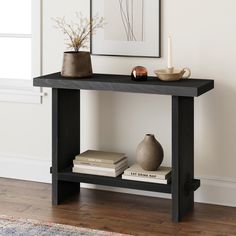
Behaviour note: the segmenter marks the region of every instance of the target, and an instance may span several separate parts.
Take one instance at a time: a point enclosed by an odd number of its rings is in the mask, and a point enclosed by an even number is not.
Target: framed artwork
[[[106,23],[105,27],[96,31],[96,34],[91,35],[91,53],[94,55],[126,56],[135,57],[151,57],[158,58],[160,57],[161,41],[161,11],[160,0],[90,0],[91,6],[90,10],[91,17],[98,15],[100,17],[104,17]]]

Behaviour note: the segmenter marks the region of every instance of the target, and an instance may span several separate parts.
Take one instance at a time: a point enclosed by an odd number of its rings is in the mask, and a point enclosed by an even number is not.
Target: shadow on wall
[[[155,134],[156,138],[160,141],[165,151],[165,157],[164,162],[166,165],[170,165],[171,159],[170,150],[171,146],[171,110],[170,97],[154,95],[136,94],[112,92],[96,92],[96,114],[94,113],[95,120],[96,134],[94,132],[94,142],[93,144],[95,148],[102,150],[114,151],[127,153],[131,162],[135,162],[135,153],[137,145],[141,142],[145,134],[150,133]]]
[[[209,176],[220,176],[221,171],[229,170],[223,175],[227,177],[227,173],[234,173],[235,167],[232,160],[236,155],[236,143],[235,139],[236,129],[236,110],[235,106],[236,96],[236,90],[233,86],[229,86],[224,83],[215,81],[215,90],[206,95],[196,103],[195,124],[195,153],[198,171],[200,173],[209,173]]]
[[[109,92],[86,91],[83,97],[82,107],[85,112],[82,116],[82,150],[91,149],[125,152],[129,157],[130,162],[135,162],[135,151],[137,146],[144,137],[145,133],[153,133],[163,146],[165,152],[164,165],[171,165],[171,97],[166,96]],[[195,99],[195,153],[196,175],[211,177],[219,177],[223,170],[225,178],[231,173],[235,172],[234,158],[236,154],[236,146],[235,141],[236,127],[235,123],[236,117],[236,110],[234,107],[234,101],[236,101],[236,92],[234,88],[230,86],[216,82],[215,90],[201,97]]]

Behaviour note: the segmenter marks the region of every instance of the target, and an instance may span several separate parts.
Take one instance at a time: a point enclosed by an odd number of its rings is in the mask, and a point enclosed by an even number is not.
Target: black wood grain
[[[70,165],[77,154],[80,153],[80,91],[76,90],[53,89],[52,92],[52,201],[54,205],[56,205],[62,202],[69,196],[79,191],[80,187],[79,183],[60,181],[58,178],[58,172],[59,172]]]
[[[194,179],[194,98],[184,97],[173,97],[172,100],[172,215],[173,221],[177,222],[181,220],[184,215],[188,212],[192,210],[194,203],[194,192],[189,189],[186,189],[186,184],[190,182]]]
[[[164,82],[151,77],[145,82],[133,82],[129,76],[95,74],[92,78],[84,79],[75,79],[61,78],[60,73],[57,73],[33,79],[35,86],[52,87],[52,93],[52,201],[54,205],[60,204],[68,197],[78,192],[80,188],[80,182],[119,187],[159,192],[168,193],[172,193],[172,215],[173,221],[179,222],[186,213],[192,210],[194,202],[194,192],[200,185],[200,181],[194,179],[194,97],[202,94],[214,88],[214,80],[209,80],[189,79],[176,82]],[[80,152],[80,89],[126,92],[172,95],[172,183],[167,185],[158,184],[135,181],[124,180],[119,177],[116,178],[73,173],[69,167],[72,165],[74,157]]]
[[[68,168],[58,173],[58,177],[60,180],[72,182],[80,182],[93,184],[109,186],[126,188],[133,189],[143,190],[156,192],[171,193],[171,184],[161,184],[151,183],[136,181],[122,179],[121,177],[110,177],[94,175],[83,174],[75,173],[72,172],[71,168]]]
[[[183,96],[194,97],[199,96],[214,88],[214,80],[192,79],[186,79],[179,81],[167,82],[161,81],[154,77],[149,77],[148,81],[142,82],[138,82],[132,81],[130,76],[124,75],[93,74],[93,77],[84,79],[77,79],[65,78],[61,77],[60,73],[56,73],[54,74],[48,75],[37,78],[34,79],[34,86],[47,87],[62,89],[87,90],[117,91],[118,92],[142,93],[153,94],[171,95],[174,96]]]
[[[192,191],[196,191],[200,186],[200,180],[198,179],[191,179],[193,180],[189,180],[189,181],[185,183],[185,189],[187,192]]]

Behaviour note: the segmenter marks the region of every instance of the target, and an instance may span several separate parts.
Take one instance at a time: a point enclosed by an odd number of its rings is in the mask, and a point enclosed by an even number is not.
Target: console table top
[[[60,73],[56,73],[34,78],[33,82],[34,86],[44,87],[48,87],[60,89],[88,90],[95,90],[110,91],[125,92],[138,93],[157,94],[179,96],[196,97],[201,95],[213,89],[214,87],[214,80],[198,79],[184,79],[180,81],[166,82],[160,80],[155,77],[149,77],[147,81],[140,82],[132,81],[130,76],[124,75],[100,74],[95,74],[90,78],[77,79],[71,78],[63,78]]]

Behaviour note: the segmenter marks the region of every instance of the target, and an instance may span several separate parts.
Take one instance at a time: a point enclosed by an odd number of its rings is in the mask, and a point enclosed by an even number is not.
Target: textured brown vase
[[[89,52],[84,52],[80,51],[82,52],[64,52],[63,64],[61,74],[64,77],[83,78],[86,77],[91,77],[92,75],[92,70],[91,57]]]
[[[161,145],[155,138],[155,136],[151,134],[147,134],[144,139],[138,146],[136,151],[136,155],[137,161],[144,170],[150,171],[154,171],[158,169],[163,161],[164,153],[163,149]]]

